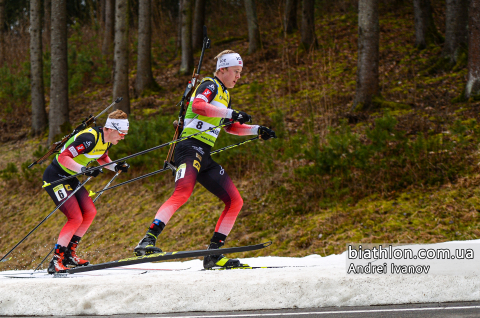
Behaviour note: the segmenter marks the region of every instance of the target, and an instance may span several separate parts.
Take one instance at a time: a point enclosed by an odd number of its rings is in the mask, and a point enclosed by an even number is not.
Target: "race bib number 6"
[[[61,201],[67,197],[67,194],[65,189],[63,185],[64,184],[61,184],[53,188],[53,190],[56,196],[58,201]]]

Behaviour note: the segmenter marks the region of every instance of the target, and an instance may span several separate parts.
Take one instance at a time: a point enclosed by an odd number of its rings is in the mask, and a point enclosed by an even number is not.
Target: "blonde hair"
[[[109,114],[108,118],[115,119],[127,119],[128,117],[128,115],[124,112],[121,110],[117,109]]]
[[[236,53],[235,51],[231,50],[225,50],[221,52],[215,57],[214,56],[214,60],[217,60],[222,56],[227,54]],[[214,71],[214,76],[216,76],[218,72],[221,69]]]

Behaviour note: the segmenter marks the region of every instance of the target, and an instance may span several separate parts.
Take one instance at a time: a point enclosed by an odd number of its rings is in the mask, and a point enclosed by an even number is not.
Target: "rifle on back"
[[[178,120],[174,121],[175,133],[173,139],[174,140],[178,139],[181,134],[183,130],[185,114],[188,107],[191,96],[200,81],[198,77],[200,72],[203,59],[204,55],[206,49],[210,48],[210,40],[207,35],[207,30],[206,26],[203,26],[203,30],[204,36],[202,49],[200,58],[198,66],[196,69],[194,68],[193,74],[191,79],[188,83],[184,93],[180,102],[177,104],[180,108],[178,118]],[[168,168],[172,170],[173,174],[175,174],[177,168],[176,168],[175,164],[172,159],[175,151],[176,143],[173,143],[170,147],[163,168]]]
[[[58,153],[67,141],[73,136],[79,132],[85,129],[94,123],[95,123],[96,119],[106,112],[109,108],[115,104],[120,102],[124,98],[120,97],[115,100],[115,101],[96,116],[94,117],[91,115],[87,118],[69,134],[65,136],[59,141],[53,143],[50,147],[48,151],[40,158],[28,166],[29,169],[36,164],[40,164],[47,160],[50,155]]]

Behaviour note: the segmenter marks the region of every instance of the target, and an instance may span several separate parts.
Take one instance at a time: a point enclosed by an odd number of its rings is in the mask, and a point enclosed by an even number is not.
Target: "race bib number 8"
[[[67,194],[65,189],[63,185],[64,184],[61,184],[53,188],[53,190],[56,196],[58,201],[61,201],[67,197]]]
[[[178,168],[176,172],[176,175],[175,182],[179,180],[180,179],[184,178],[186,169],[186,165],[187,164],[183,163]]]

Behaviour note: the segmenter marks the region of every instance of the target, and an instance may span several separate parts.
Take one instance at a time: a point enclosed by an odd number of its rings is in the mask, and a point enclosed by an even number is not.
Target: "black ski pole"
[[[239,146],[252,141],[256,140],[260,138],[261,137],[257,136],[255,137],[250,139],[234,144],[218,149],[210,153],[212,154],[209,155],[213,155],[226,150]]]
[[[106,185],[103,189],[104,190],[100,191],[96,198],[93,200],[94,204],[97,200],[110,185],[119,175],[122,171],[120,169],[114,176]],[[95,195],[95,193],[91,191],[90,192],[89,196]]]
[[[171,168],[162,168],[162,169],[146,174],[130,180],[124,182],[108,188],[104,188],[101,192],[98,193],[102,193],[105,191],[110,190],[123,185],[151,176],[168,170]],[[96,192],[90,191],[90,196],[92,196],[96,194]]]
[[[19,242],[6,254],[0,259],[0,262],[3,262],[6,257],[14,250],[27,238],[42,224],[57,210],[67,201],[84,185],[92,178],[90,175],[90,177],[76,188],[66,199],[62,202],[46,217],[32,230]]]
[[[121,170],[119,170],[114,176],[107,184],[104,188],[93,201],[94,202],[102,195],[106,188],[108,188],[111,183],[116,179],[121,172]],[[41,262],[34,270],[32,274],[43,264],[48,257],[54,250],[54,248],[53,247],[50,251]],[[90,193],[92,193],[91,191]]]
[[[146,178],[151,176],[171,169],[167,167],[168,168],[163,168],[147,174],[138,177],[124,182],[108,188],[105,188],[101,191],[98,193],[102,193],[105,191],[113,189],[138,180]],[[238,143],[216,150],[211,153],[211,155],[213,155],[218,153],[244,144],[258,139],[261,138],[258,136]],[[96,192],[90,191],[90,196],[92,196],[96,194]]]
[[[198,135],[221,128],[231,125],[233,121],[222,124],[212,127],[200,132],[171,141],[151,148],[122,158],[118,159],[106,164],[98,166],[92,167],[87,171],[96,170],[117,162],[124,161],[131,158],[165,147],[170,145],[176,143],[186,140]],[[44,182],[44,185],[41,187],[45,187],[59,183],[71,178],[76,177],[85,173],[84,172],[73,175],[48,183]]]
[[[50,251],[41,262],[34,270],[32,274],[31,275],[33,275],[33,273],[37,272],[36,271],[45,261],[54,250],[54,249],[53,247]]]

